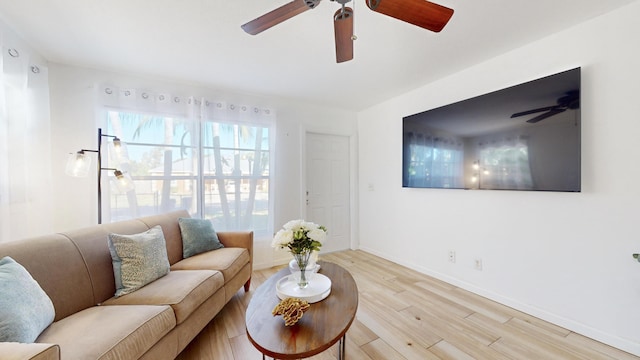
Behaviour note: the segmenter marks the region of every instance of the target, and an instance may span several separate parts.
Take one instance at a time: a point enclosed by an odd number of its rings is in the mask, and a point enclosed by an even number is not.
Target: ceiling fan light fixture
[[[353,8],[343,6],[343,7],[334,13],[334,28],[335,36],[336,58],[337,63],[348,61],[353,59],[354,55],[353,54]]]

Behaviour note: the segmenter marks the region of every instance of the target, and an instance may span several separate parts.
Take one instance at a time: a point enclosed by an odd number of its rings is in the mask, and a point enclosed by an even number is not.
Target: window
[[[533,189],[533,182],[530,167],[527,136],[514,136],[499,140],[494,140],[484,143],[479,144],[480,163],[484,171],[480,175],[481,183],[479,184],[480,188],[490,189],[494,188],[520,190]]]
[[[417,133],[410,132],[407,136],[409,137],[409,163],[408,178],[409,186],[416,187],[459,188],[463,187],[463,147],[461,142],[454,139],[450,139]]]
[[[116,135],[127,144],[129,163],[117,164],[114,157],[109,157],[109,166],[121,169],[129,173],[134,181],[135,190],[125,194],[118,193],[114,184],[109,187],[110,192],[105,211],[113,221],[161,213],[179,209],[187,209],[193,216],[211,219],[216,230],[222,231],[251,229],[257,234],[267,235],[271,227],[270,208],[270,130],[268,125],[245,122],[226,122],[219,120],[198,120],[112,110],[107,113],[107,133]]]
[[[258,125],[236,124],[205,121],[202,128],[202,136],[203,144],[202,148],[204,195],[204,217],[212,219],[215,229],[245,229],[250,228],[257,232],[267,232],[269,228],[269,190],[270,186],[269,167],[270,156],[269,145],[269,127]]]

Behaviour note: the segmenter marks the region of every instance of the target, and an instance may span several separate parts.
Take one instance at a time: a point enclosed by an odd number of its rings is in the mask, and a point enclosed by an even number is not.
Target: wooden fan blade
[[[337,63],[348,61],[353,59],[353,18],[354,14],[352,9],[348,7],[345,7],[343,12],[343,9],[338,10],[334,15],[334,28],[335,36],[336,58]]]
[[[434,3],[422,0],[366,0],[367,6],[372,10],[395,18],[402,21],[407,22],[434,32],[440,32],[452,17],[454,10]]]
[[[528,115],[540,112],[552,110],[558,108],[557,104],[556,106],[552,106],[534,109],[516,113],[512,114],[511,117],[512,118]]]
[[[252,35],[258,34],[305,11],[311,8],[302,0],[295,0],[259,17],[241,26],[244,31]]]
[[[553,109],[547,112],[537,116],[531,119],[527,120],[528,123],[536,123],[547,118],[562,112],[566,111],[567,110],[563,108],[559,108],[557,109]]]

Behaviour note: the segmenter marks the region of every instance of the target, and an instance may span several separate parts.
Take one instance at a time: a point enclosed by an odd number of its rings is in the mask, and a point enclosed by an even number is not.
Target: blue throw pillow
[[[55,317],[55,309],[49,297],[24,267],[8,256],[0,259],[0,342],[10,342],[33,343],[36,339],[53,321]]]
[[[142,233],[131,235],[109,234],[108,239],[108,244],[112,259],[116,288],[116,297],[130,293],[169,273],[169,269],[170,265],[168,259],[165,239],[160,225],[154,227]]]
[[[179,218],[178,221],[181,233],[183,245],[183,258],[187,258],[204,252],[218,249],[224,247],[220,242],[211,222],[206,219],[184,218]]]

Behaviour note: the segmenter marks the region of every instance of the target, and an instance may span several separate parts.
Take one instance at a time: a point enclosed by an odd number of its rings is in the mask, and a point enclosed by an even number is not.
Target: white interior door
[[[350,231],[351,227],[350,220],[350,153],[349,138],[345,136],[306,133],[306,220],[326,226],[328,233],[327,241],[322,248],[322,252],[328,252],[342,250],[350,248]]]

